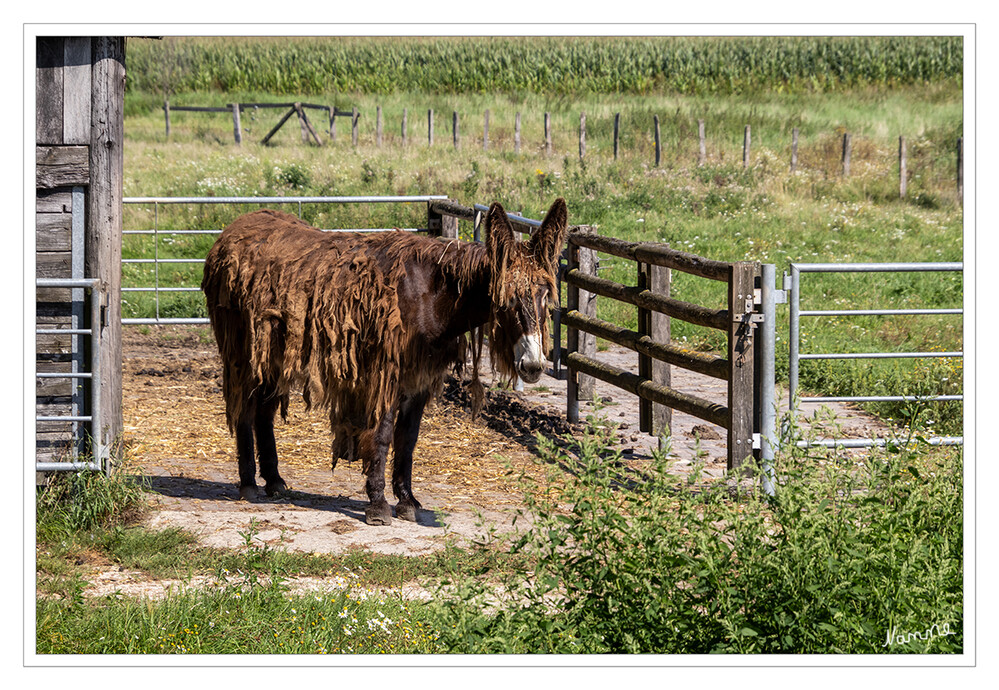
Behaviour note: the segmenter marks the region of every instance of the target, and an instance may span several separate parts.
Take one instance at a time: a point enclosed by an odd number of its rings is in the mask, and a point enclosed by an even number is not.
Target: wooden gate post
[[[754,392],[754,335],[753,318],[756,278],[760,271],[759,262],[736,262],[731,265],[729,280],[729,294],[728,299],[730,319],[728,338],[728,357],[730,372],[728,387],[729,419],[727,443],[727,468],[732,470],[740,466],[753,452]]]
[[[592,376],[579,374],[569,367],[567,374],[567,420],[573,423],[579,422],[579,399],[592,399],[594,395],[595,383]],[[571,242],[571,236],[568,245],[566,273],[576,269],[587,275],[596,275],[595,253],[591,249],[580,247]],[[596,296],[567,282],[567,311],[576,310],[587,316],[596,316]],[[595,336],[571,327],[567,327],[567,354],[576,352],[591,358],[595,355]],[[578,226],[575,231],[581,233],[593,233],[592,226]]]
[[[640,397],[640,431],[660,437],[670,434],[671,425],[671,408]],[[639,308],[638,313],[638,331],[641,336],[648,336],[657,343],[666,344],[670,343],[670,320],[668,316],[655,311]],[[670,297],[670,268],[638,262],[638,287],[664,297]],[[669,364],[643,354],[639,354],[639,377],[652,380],[657,385],[670,387],[671,379]]]

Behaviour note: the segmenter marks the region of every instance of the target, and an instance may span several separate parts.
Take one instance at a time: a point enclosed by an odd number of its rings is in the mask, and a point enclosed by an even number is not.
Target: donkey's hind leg
[[[278,472],[278,462],[274,429],[274,418],[277,408],[280,403],[280,397],[271,391],[263,390],[257,392],[257,401],[254,419],[254,426],[261,476],[265,481],[265,492],[269,496],[288,490],[286,484]]]
[[[239,476],[240,480],[239,487],[239,495],[242,500],[256,500],[258,491],[255,479],[256,475],[256,464],[254,456],[254,438],[252,411],[238,420],[235,430]]]
[[[412,491],[412,474],[413,454],[418,437],[423,414],[428,398],[428,393],[421,393],[410,397],[404,397],[400,405],[394,432],[394,451],[392,485],[394,494],[399,501],[396,507],[396,514],[399,518],[415,522],[421,505],[414,497]]]

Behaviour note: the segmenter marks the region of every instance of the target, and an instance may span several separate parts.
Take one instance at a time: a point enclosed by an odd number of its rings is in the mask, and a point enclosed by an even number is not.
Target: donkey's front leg
[[[392,510],[384,495],[385,485],[385,472],[386,460],[391,440],[395,414],[393,410],[384,417],[376,428],[367,430],[360,435],[360,454],[365,465],[367,474],[365,488],[370,503],[365,510],[366,522],[370,525],[390,525],[392,520]]]
[[[399,501],[396,507],[396,514],[398,518],[416,522],[417,512],[421,506],[412,493],[412,473],[413,453],[417,441],[423,414],[428,398],[428,392],[404,397],[400,405],[394,432],[394,452],[392,486],[394,494]]]

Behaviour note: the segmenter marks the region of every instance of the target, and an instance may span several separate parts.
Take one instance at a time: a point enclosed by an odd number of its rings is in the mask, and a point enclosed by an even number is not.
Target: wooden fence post
[[[514,146],[515,153],[518,154],[520,153],[521,136],[521,113],[517,112],[515,116]]]
[[[241,145],[242,139],[241,131],[240,112],[239,104],[236,103],[231,104],[234,130],[234,136],[236,145]]]
[[[165,100],[164,106],[165,122],[165,129],[166,137],[169,138],[171,133],[170,110],[169,101]]]
[[[377,106],[376,111],[376,146],[380,148],[382,144],[383,123],[382,110],[381,106]]]
[[[407,145],[407,132],[408,128],[407,124],[408,112],[408,108],[404,108],[403,111],[401,126],[401,136],[403,148]]]
[[[660,437],[669,434],[671,423],[671,408],[652,402],[640,397],[640,431]],[[657,343],[666,344],[670,343],[670,318],[659,312],[638,308],[638,331],[641,336],[648,336]],[[666,267],[638,262],[638,287],[664,297],[670,297],[670,270]],[[667,363],[640,353],[638,367],[640,377],[651,380],[658,385],[669,387],[671,382],[670,368]]]
[[[963,137],[957,138],[956,165],[957,191],[959,200],[963,202]]]
[[[844,133],[842,140],[842,173],[843,177],[849,177],[850,173],[850,162],[852,147],[852,141],[849,133]]]
[[[483,150],[487,150],[489,141],[489,120],[490,114],[489,109],[485,110],[484,119],[483,142]]]
[[[618,158],[619,152],[619,135],[620,117],[620,113],[616,113],[614,118],[613,139],[613,154],[615,162]]]
[[[428,145],[433,146],[434,137],[433,116],[433,109],[428,109]]]
[[[458,218],[452,215],[439,213],[433,207],[433,202],[428,202],[427,207],[427,229],[429,235],[452,239],[458,239]]]
[[[654,130],[655,166],[659,167],[661,159],[661,147],[660,128],[660,124],[658,115],[654,115]]]
[[[907,190],[907,157],[906,144],[904,136],[899,136],[899,198],[904,200]]]
[[[799,128],[793,128],[792,133],[792,142],[791,155],[790,172],[793,173],[796,171],[798,160],[798,146]]]
[[[358,144],[359,130],[359,112],[356,106],[352,108],[352,145],[356,148]]]
[[[705,121],[699,118],[698,123],[699,151],[698,158],[698,166],[700,167],[704,165],[706,161],[706,144]]]
[[[329,135],[331,142],[336,142],[336,109],[334,105],[330,110],[329,125]]]
[[[545,148],[546,156],[550,156],[552,152],[551,126],[550,119],[550,113],[546,112],[544,115],[544,126]]]
[[[453,111],[453,145],[455,150],[459,150],[460,148],[459,118],[457,111]]]
[[[752,456],[754,407],[754,330],[750,318],[754,309],[754,297],[755,279],[760,270],[757,262],[737,262],[732,264],[730,269],[728,302],[730,318],[728,340],[728,358],[730,369],[728,388],[729,415],[727,464],[729,471],[739,467],[747,457]]]
[[[749,168],[751,141],[751,130],[750,125],[746,125],[744,131],[744,139],[743,162],[744,169]]]

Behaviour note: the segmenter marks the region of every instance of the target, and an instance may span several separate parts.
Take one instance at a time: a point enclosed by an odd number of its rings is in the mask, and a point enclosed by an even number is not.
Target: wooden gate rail
[[[561,321],[564,326],[583,330],[596,336],[660,361],[681,367],[700,374],[727,381],[730,374],[728,360],[714,355],[676,346],[670,343],[658,343],[649,336],[594,317],[587,316],[576,310],[562,309]]]
[[[612,281],[583,273],[578,268],[568,269],[565,275],[566,282],[595,294],[631,304],[642,309],[654,311],[698,325],[724,331],[728,329],[728,309],[715,310],[663,296],[652,292],[646,288],[626,286]]]
[[[597,378],[638,396],[647,410],[653,403],[684,412],[727,429],[727,458],[729,470],[739,466],[753,452],[754,378],[755,281],[761,270],[758,262],[719,262],[650,242],[634,243],[577,230],[569,234],[568,260],[564,277],[567,284],[567,306],[559,310],[560,323],[567,327],[568,354],[564,359],[569,369],[567,392],[567,415],[572,422],[579,418],[580,379],[584,376]],[[673,269],[728,284],[728,306],[724,309],[712,309],[670,298],[668,271],[653,286],[648,279],[651,267]],[[692,351],[669,344],[669,318],[724,331],[728,337],[727,358]],[[667,366],[656,372],[649,364],[653,359],[728,382],[728,406],[722,405],[671,388]],[[580,347],[581,332],[616,343],[640,355],[638,375],[591,358],[595,348]],[[580,297],[582,291],[628,303],[639,308],[639,331],[633,331],[596,318],[594,304]],[[634,261],[638,264],[639,287],[630,287],[595,276],[594,261],[587,254],[597,251]],[[647,422],[651,415],[643,414],[642,430],[658,434],[669,430]],[[651,330],[649,314],[661,315],[665,325]]]

